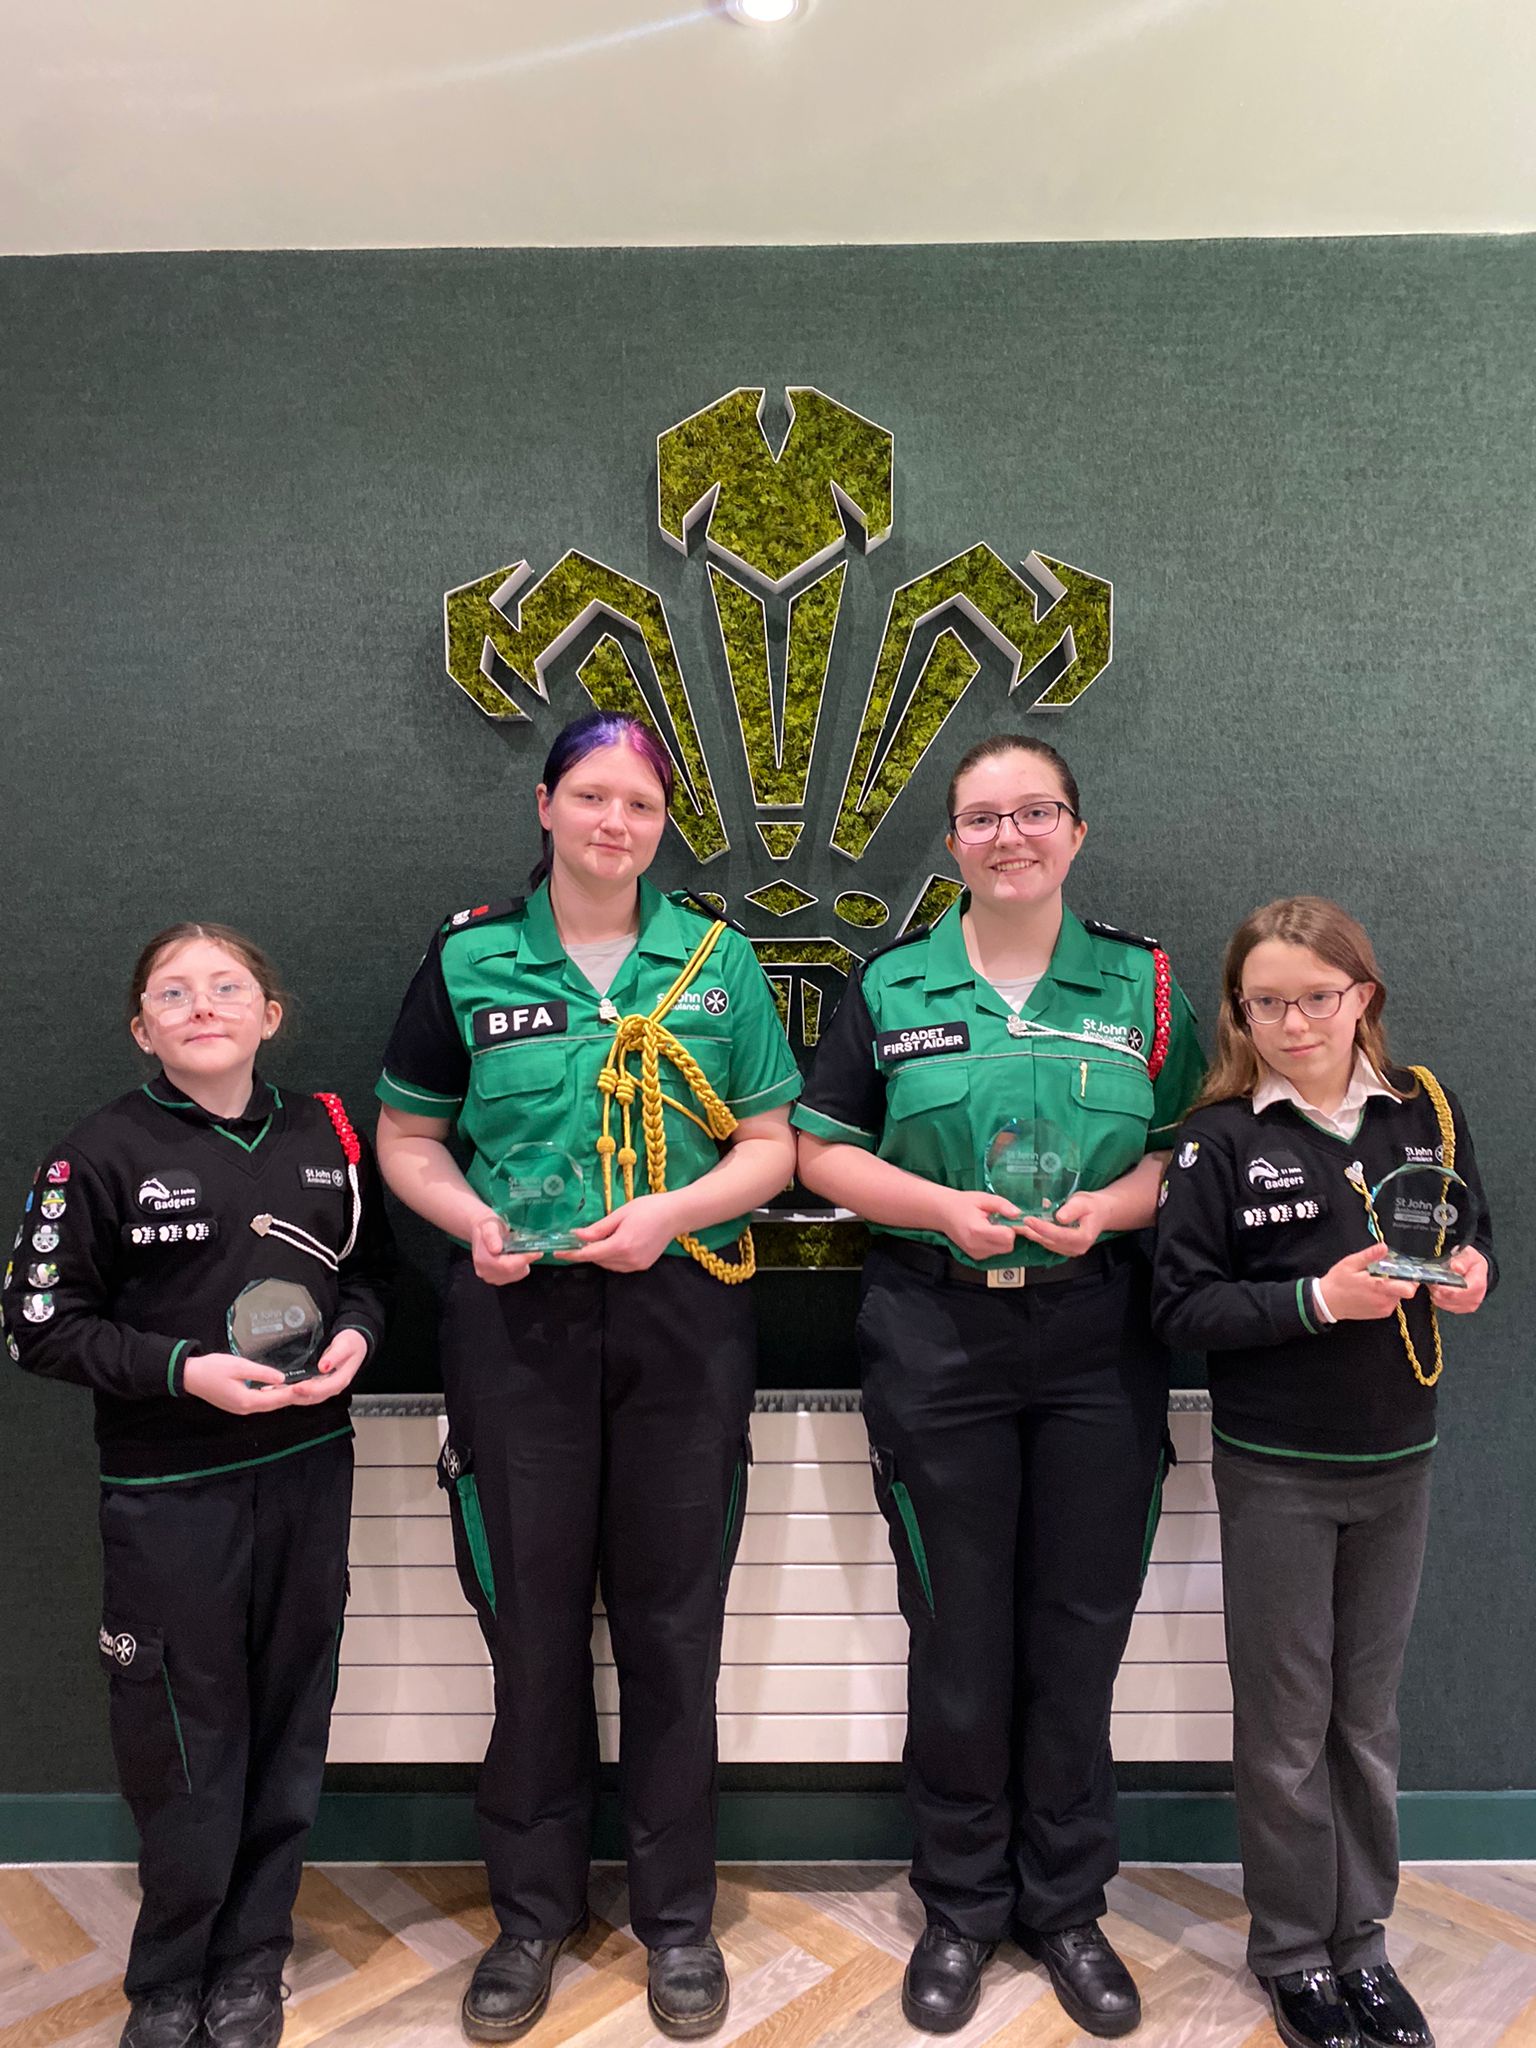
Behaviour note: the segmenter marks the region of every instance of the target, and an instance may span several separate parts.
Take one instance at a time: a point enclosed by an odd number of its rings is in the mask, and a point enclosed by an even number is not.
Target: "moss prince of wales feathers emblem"
[[[860,957],[853,947],[890,926],[878,942],[938,914],[959,890],[954,880],[931,874],[896,924],[885,898],[864,887],[836,891],[828,914],[810,881],[828,865],[807,833],[815,776],[839,726],[828,685],[849,573],[848,540],[856,530],[868,555],[893,532],[894,435],[813,387],[787,391],[788,432],[775,455],[764,427],[764,388],[738,388],[660,434],[657,445],[657,514],[660,537],[686,557],[703,533],[712,628],[723,654],[741,759],[711,765],[660,592],[575,549],[537,578],[524,560],[449,590],[444,602],[447,673],[492,720],[520,722],[548,710],[550,675],[573,671],[593,705],[638,714],[668,747],[678,774],[671,821],[700,865],[731,855],[732,839],[715,783],[745,773],[763,878],[729,905],[733,914],[765,930],[753,939],[792,1035],[808,1046],[817,1039],[824,997]],[[1066,710],[1111,662],[1113,593],[1107,580],[1032,551],[1017,568],[980,541],[893,590],[850,752],[845,736],[826,782],[825,848],[872,879],[881,848],[871,849],[907,784],[986,666],[1005,677],[1007,703],[1028,712]],[[891,888],[910,887],[911,856],[892,846]],[[814,927],[842,926],[848,936],[799,936]],[[724,909],[705,872],[700,893]]]

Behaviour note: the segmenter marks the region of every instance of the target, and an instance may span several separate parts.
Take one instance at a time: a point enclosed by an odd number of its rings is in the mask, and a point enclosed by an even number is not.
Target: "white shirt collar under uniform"
[[[1372,1096],[1384,1096],[1393,1100],[1398,1099],[1363,1054],[1358,1053],[1346,1093],[1335,1111],[1330,1115],[1308,1102],[1292,1083],[1271,1070],[1252,1096],[1252,1109],[1256,1115],[1277,1102],[1287,1101],[1317,1127],[1343,1140],[1352,1140],[1358,1130],[1366,1101]]]

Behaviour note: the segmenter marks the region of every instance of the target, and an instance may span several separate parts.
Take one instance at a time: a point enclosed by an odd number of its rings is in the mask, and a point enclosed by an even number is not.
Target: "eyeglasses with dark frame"
[[[950,825],[960,843],[968,845],[987,844],[996,837],[1004,817],[1010,818],[1016,832],[1027,838],[1047,837],[1057,829],[1063,815],[1077,820],[1078,815],[1069,804],[1060,800],[1036,799],[1010,812],[978,809],[950,816]]]
[[[1272,995],[1250,997],[1234,996],[1238,1006],[1252,1023],[1274,1025],[1283,1023],[1290,1008],[1295,1006],[1309,1021],[1325,1021],[1338,1014],[1345,994],[1362,983],[1354,980],[1343,988],[1310,992],[1299,998],[1287,999]]]

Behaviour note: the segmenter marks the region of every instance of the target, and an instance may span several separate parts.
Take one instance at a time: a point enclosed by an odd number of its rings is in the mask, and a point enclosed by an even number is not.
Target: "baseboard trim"
[[[727,1789],[720,1798],[719,1851],[722,1861],[905,1860],[910,1852],[910,1831],[903,1799],[896,1791]],[[307,1853],[319,1862],[475,1861],[480,1856],[471,1800],[463,1793],[330,1792],[324,1797]],[[1406,1792],[1399,1799],[1403,1857],[1418,1860],[1536,1860],[1536,1790]],[[0,1795],[0,1862],[136,1861],[136,1838],[127,1808],[117,1795],[105,1794]],[[1230,1862],[1238,1859],[1232,1796],[1210,1792],[1127,1791],[1120,1798],[1122,1856],[1133,1862]],[[595,1852],[602,1859],[620,1854],[618,1812],[611,1794],[600,1800]]]

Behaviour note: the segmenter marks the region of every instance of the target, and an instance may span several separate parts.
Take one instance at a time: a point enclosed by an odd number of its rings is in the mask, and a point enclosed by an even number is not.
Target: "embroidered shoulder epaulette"
[[[666,893],[669,901],[678,907],[690,910],[712,923],[722,922],[743,937],[749,936],[742,925],[728,915],[723,899],[711,900],[687,888],[680,888]]]
[[[439,931],[445,936],[472,926],[516,914],[525,908],[526,897],[514,897],[457,911],[443,921]]]
[[[1160,942],[1151,936],[1129,932],[1102,921],[1088,919],[1083,921],[1085,930],[1093,935],[1136,946],[1155,953],[1161,950]]]
[[[882,957],[906,945],[927,938],[932,930],[932,926],[927,924],[914,927],[876,949],[865,957],[864,964],[866,968]]]

